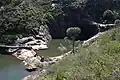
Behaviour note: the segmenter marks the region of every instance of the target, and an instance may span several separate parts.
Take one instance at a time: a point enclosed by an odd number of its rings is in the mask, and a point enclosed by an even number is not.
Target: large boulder
[[[21,49],[12,54],[15,56],[20,60],[25,60],[30,57],[34,57],[36,54],[37,53],[33,50]]]
[[[48,49],[48,46],[43,44],[39,44],[41,45],[32,45],[32,49],[37,50],[41,50]]]

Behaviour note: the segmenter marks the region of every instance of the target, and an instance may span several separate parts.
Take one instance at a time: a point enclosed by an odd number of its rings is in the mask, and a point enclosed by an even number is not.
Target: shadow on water
[[[6,51],[8,50],[8,49],[0,47],[0,55],[12,55]]]

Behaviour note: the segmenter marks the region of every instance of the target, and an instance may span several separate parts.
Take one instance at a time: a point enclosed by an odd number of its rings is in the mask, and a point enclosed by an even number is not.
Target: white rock
[[[40,39],[41,43],[42,44],[47,45],[47,43],[41,40]]]
[[[54,3],[50,6],[55,7],[56,3],[55,5]]]
[[[9,48],[8,51],[9,52],[14,52],[18,50],[19,49],[13,49]]]
[[[48,46],[47,45],[41,44],[40,47],[40,49],[48,49]]]
[[[25,60],[29,57],[34,57],[35,53],[36,55],[35,51],[31,50],[22,49],[19,56],[17,58],[21,60]]]
[[[25,61],[23,61],[24,66],[25,66],[29,64]]]
[[[24,44],[27,45],[32,45],[36,44],[40,44],[42,43],[38,40],[33,40],[35,41],[30,41]]]
[[[48,46],[46,45],[40,44],[42,45],[32,45],[32,47],[35,51],[36,50],[48,49]]]

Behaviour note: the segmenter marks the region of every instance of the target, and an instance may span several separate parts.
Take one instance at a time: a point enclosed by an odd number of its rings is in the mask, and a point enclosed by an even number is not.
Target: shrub
[[[103,14],[103,19],[107,21],[105,22],[103,23],[112,23],[114,19],[114,13],[110,10],[106,10]]]
[[[10,44],[14,44],[15,40],[17,40],[17,36],[15,35],[3,35],[0,39],[0,43],[10,45]]]
[[[57,75],[57,76],[55,80],[66,80],[68,78],[64,76],[66,75],[64,73],[60,73],[58,74]]]
[[[74,49],[75,47],[75,40],[79,35],[81,31],[79,27],[71,27],[66,30],[66,34],[69,40],[72,40],[72,45],[73,53],[75,53]]]
[[[114,25],[115,23],[118,27],[120,24],[120,20],[118,19],[114,21]]]

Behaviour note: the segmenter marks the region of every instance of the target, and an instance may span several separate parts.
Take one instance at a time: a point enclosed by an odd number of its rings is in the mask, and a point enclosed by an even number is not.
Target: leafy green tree
[[[113,11],[109,10],[106,10],[103,14],[103,19],[105,20],[104,23],[112,23],[114,19],[114,15]]]
[[[1,2],[2,4],[0,9],[0,36],[5,35],[9,35],[7,34],[11,35],[22,34],[29,35],[30,32],[35,28],[40,28],[42,24],[46,29],[46,24],[49,23],[49,19],[52,19],[53,18],[51,14],[52,13],[50,5],[50,1],[44,0],[36,0],[38,1],[34,0],[10,0],[8,4],[8,2],[5,2],[8,0],[2,1],[4,0],[0,0],[0,4]],[[44,32],[45,31],[44,29],[40,32]],[[6,3],[7,4],[4,4],[2,3]]]
[[[105,20],[104,23],[113,23],[115,20],[120,18],[120,16],[118,12],[110,10],[106,10],[103,14],[103,20]]]
[[[116,20],[115,20],[114,24],[119,25],[120,25],[120,20],[118,19]]]
[[[75,41],[77,37],[78,37],[81,32],[81,29],[78,27],[71,27],[67,29],[66,32],[67,38],[70,40],[72,40],[72,45],[73,53],[75,53]]]

